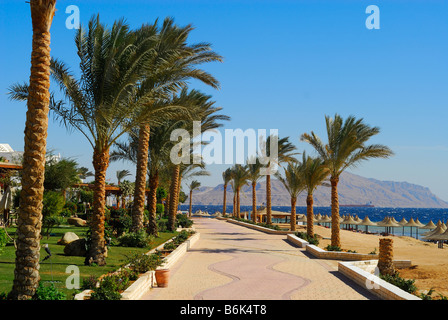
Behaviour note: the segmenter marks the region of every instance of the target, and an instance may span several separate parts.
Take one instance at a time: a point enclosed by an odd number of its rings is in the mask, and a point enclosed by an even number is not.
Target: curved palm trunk
[[[291,231],[296,231],[296,203],[297,199],[293,197],[291,197],[291,212],[290,223],[290,227]]]
[[[339,179],[338,177],[332,177],[330,178],[331,186],[331,209],[332,215],[331,238],[331,245],[334,246],[341,247],[340,239],[340,235],[339,212],[339,206],[337,186]]]
[[[157,237],[158,236],[157,219],[156,215],[157,207],[157,190],[159,177],[158,176],[158,170],[155,170],[154,174],[151,174],[149,178],[149,184],[148,203],[149,219],[148,224],[148,228],[149,234],[153,235]]]
[[[55,0],[37,1],[30,1],[33,32],[31,62],[31,70],[25,129],[25,139],[23,161],[22,189],[17,224],[17,244],[13,287],[9,298],[21,300],[31,298],[34,294],[40,279],[39,273],[40,241],[42,214],[43,187],[45,167],[46,143],[48,123],[50,75],[50,29],[55,11]]]
[[[313,204],[313,195],[308,193],[306,201],[307,205],[307,235],[311,237],[314,237],[314,223]]]
[[[191,217],[192,207],[192,190],[190,190],[189,201],[189,217]]]
[[[91,241],[89,251],[84,262],[89,265],[94,263],[100,266],[106,265],[107,249],[104,236],[105,224],[105,200],[106,192],[105,188],[106,184],[106,173],[109,163],[109,149],[101,150],[95,148],[93,156],[93,165],[95,172],[94,192],[93,205],[93,210],[90,224],[91,226]]]
[[[168,229],[171,231],[175,231],[175,225],[177,210],[178,191],[179,187],[179,179],[180,167],[181,166],[177,165],[173,168],[170,190],[170,205],[168,219]]]
[[[226,213],[226,194],[227,184],[224,184],[224,189],[223,204],[223,213],[222,211],[223,217]]]
[[[272,224],[271,204],[271,190],[270,175],[266,175],[266,220],[267,218],[266,223],[268,224]]]
[[[140,126],[139,134],[138,151],[136,169],[136,176],[134,194],[134,199],[132,209],[132,231],[137,231],[143,229],[144,212],[144,208],[146,188],[146,178],[148,163],[148,154],[150,134],[150,126],[147,124]]]
[[[257,217],[256,200],[256,182],[253,182],[252,185],[252,221],[256,223],[257,221]]]

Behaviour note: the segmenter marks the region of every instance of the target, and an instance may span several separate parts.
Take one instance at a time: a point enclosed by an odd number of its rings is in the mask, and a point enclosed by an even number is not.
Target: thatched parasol
[[[356,221],[355,221],[353,217],[350,215],[348,215],[341,223],[341,224],[350,225],[357,225],[360,223]]]
[[[434,234],[441,234],[445,232],[447,230],[445,229],[444,229],[441,221],[439,220],[437,224],[435,229],[431,231],[429,231],[423,234],[425,237],[426,238]]]
[[[443,248],[443,242],[447,240],[448,240],[448,230],[447,228],[444,232],[443,229],[442,224],[441,224],[436,227],[436,229],[429,235],[424,237],[425,240],[430,240],[439,241],[438,243],[438,247],[441,248]]]
[[[418,227],[419,227],[422,225],[413,220],[413,218],[411,218],[408,223],[407,223],[403,226],[410,227],[411,229],[411,238],[412,236],[412,227],[416,227],[417,228],[416,237],[418,240]]]
[[[363,220],[358,224],[361,225],[367,226],[366,227],[366,234],[368,231],[368,226],[377,226],[377,223],[376,222],[372,222],[369,218],[368,216],[365,216]]]
[[[378,226],[385,227],[386,229],[386,233],[389,233],[388,228],[399,227],[401,226],[396,222],[393,222],[391,217],[385,217],[383,220],[377,223]]]
[[[430,220],[431,221],[422,227],[420,228],[425,229],[431,229],[431,230],[436,228],[436,225],[432,222],[434,221]]]

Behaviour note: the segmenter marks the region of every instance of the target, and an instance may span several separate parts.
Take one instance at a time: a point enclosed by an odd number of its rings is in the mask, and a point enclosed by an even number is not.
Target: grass
[[[86,227],[77,227],[63,225],[54,228],[48,240],[45,236],[41,240],[41,246],[40,257],[41,261],[47,254],[42,246],[47,242],[52,254],[52,258],[40,263],[40,272],[41,282],[54,281],[55,287],[65,293],[68,299],[72,299],[75,289],[70,290],[66,288],[66,278],[72,274],[66,272],[66,268],[70,265],[75,265],[79,267],[80,277],[80,283],[82,286],[82,279],[92,275],[96,277],[118,269],[126,262],[126,256],[136,252],[145,253],[170,239],[175,236],[177,232],[172,233],[166,232],[160,232],[158,237],[150,247],[146,248],[137,248],[114,246],[108,247],[107,265],[102,267],[96,266],[84,266],[84,257],[66,256],[63,251],[65,246],[56,243],[66,232],[74,232],[81,238],[83,238],[87,229]],[[10,291],[12,287],[14,277],[15,259],[15,249],[12,243],[9,243],[0,254],[0,293]],[[8,228],[8,232],[14,239],[15,228]]]

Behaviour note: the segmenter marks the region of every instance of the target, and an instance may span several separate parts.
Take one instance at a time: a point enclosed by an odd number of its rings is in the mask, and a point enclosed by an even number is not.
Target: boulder
[[[78,218],[77,218],[72,217],[67,219],[68,224],[75,226],[82,227],[87,226],[87,224],[85,220]]]
[[[78,240],[79,238],[75,233],[71,232],[66,232],[58,242],[58,244],[62,245],[66,245],[73,241]]]
[[[68,256],[76,256],[85,257],[87,253],[86,246],[86,239],[82,238],[84,239],[81,239],[75,240],[67,244],[64,249],[64,254]]]

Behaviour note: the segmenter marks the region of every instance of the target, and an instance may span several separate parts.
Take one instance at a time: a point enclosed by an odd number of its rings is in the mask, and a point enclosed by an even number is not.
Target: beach
[[[433,288],[434,292],[433,297],[437,297],[439,293],[448,297],[448,277],[447,273],[448,267],[448,246],[443,249],[439,249],[436,243],[425,242],[417,239],[405,236],[387,236],[394,240],[394,259],[399,260],[410,260],[412,264],[411,268],[399,269],[400,277],[407,279],[415,279],[415,284],[421,293]],[[355,231],[345,230],[341,228],[340,233],[342,248],[344,250],[354,250],[360,253],[370,253],[374,250],[379,251],[379,239],[385,237],[378,234],[367,234]],[[324,248],[330,243],[331,229],[326,227],[314,225],[314,233],[321,236],[319,247]],[[305,231],[307,226],[298,226],[297,231]],[[337,265],[337,261],[328,261]]]

